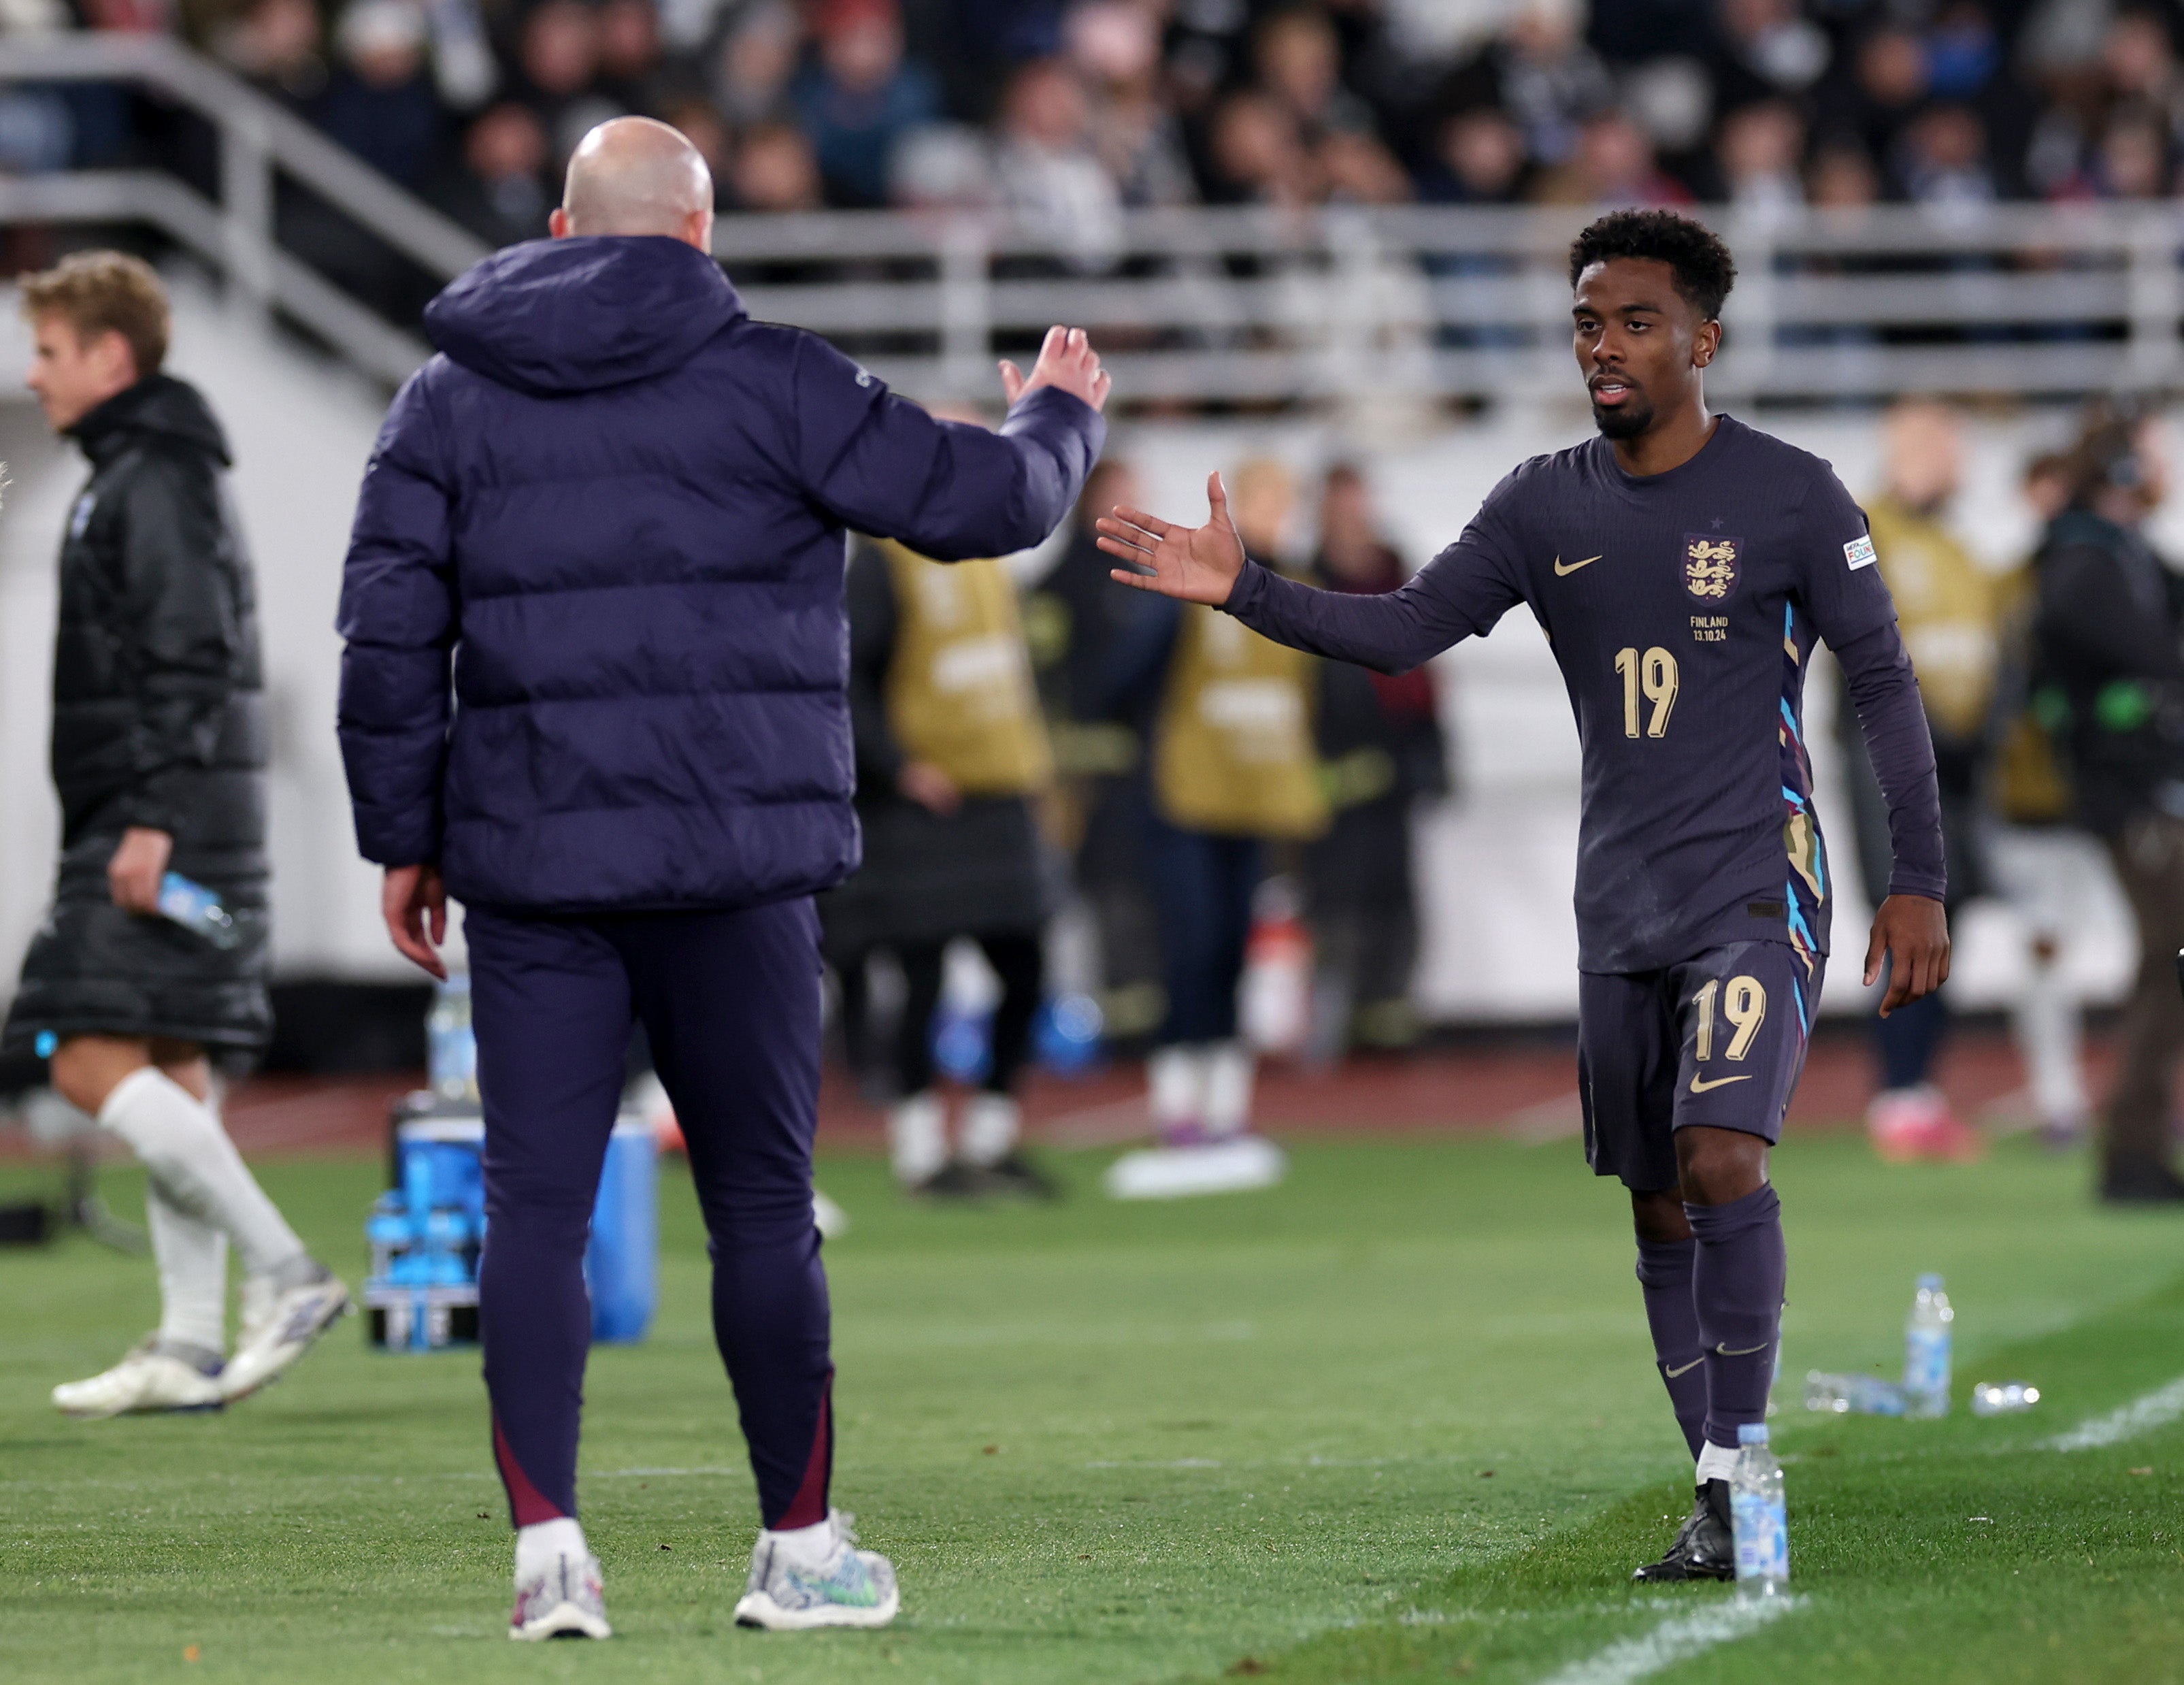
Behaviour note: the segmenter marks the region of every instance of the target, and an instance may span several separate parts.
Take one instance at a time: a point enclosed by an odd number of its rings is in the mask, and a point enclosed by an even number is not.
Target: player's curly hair
[[[1587,266],[1616,258],[1660,260],[1672,267],[1676,289],[1707,320],[1717,320],[1736,280],[1736,268],[1730,250],[1719,237],[1696,220],[1666,209],[1622,209],[1601,216],[1587,226],[1573,243],[1569,254],[1569,279],[1573,287]]]

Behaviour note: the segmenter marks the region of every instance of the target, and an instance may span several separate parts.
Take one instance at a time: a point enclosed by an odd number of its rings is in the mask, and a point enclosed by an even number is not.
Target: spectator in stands
[[[671,98],[671,88],[663,70],[659,15],[653,0],[607,0],[599,8],[598,84],[602,93],[626,112],[662,112]]]
[[[733,128],[788,119],[794,114],[789,92],[803,44],[803,27],[797,11],[782,0],[760,0],[737,14],[714,59],[711,96],[724,120]]]
[[[1540,203],[1607,208],[1689,204],[1693,197],[1686,187],[1659,169],[1650,136],[1631,116],[1613,109],[1591,118],[1581,128],[1578,147],[1568,164],[1543,176],[1535,194]]]
[[[506,100],[474,119],[466,131],[460,165],[442,177],[432,197],[441,209],[494,248],[547,237],[546,220],[556,199],[550,176],[550,142],[534,110],[521,103]]]
[[[357,0],[343,16],[337,36],[342,62],[313,112],[328,135],[405,188],[420,189],[438,164],[443,120],[439,98],[428,73],[425,50],[426,34],[423,14],[406,0]]]
[[[1785,99],[1767,99],[1732,110],[1721,125],[1716,148],[1727,202],[1747,218],[1764,223],[1778,221],[1803,205],[1805,195],[1797,167],[1803,150],[1804,126],[1795,108]]]
[[[553,143],[555,164],[561,165],[590,129],[619,114],[619,108],[599,91],[599,33],[598,14],[582,0],[543,0],[524,20],[519,41],[520,95],[536,110]]]
[[[1434,109],[1443,114],[1487,105],[1509,113],[1524,133],[1528,157],[1535,166],[1554,167],[1572,160],[1578,148],[1580,128],[1588,119],[1613,104],[1616,88],[1606,67],[1584,42],[1582,11],[1577,0],[1524,0],[1500,36],[1450,71],[1434,97]]]
[[[1889,24],[1875,30],[1859,44],[1849,78],[1823,92],[1819,103],[1830,131],[1853,137],[1869,159],[1893,159],[1901,135],[1922,109],[1928,94],[1928,69],[1925,50],[1917,36],[1908,29]]]
[[[1069,13],[1066,31],[1067,55],[1090,92],[1092,145],[1127,206],[1158,206],[1191,203],[1198,194],[1176,115],[1163,95],[1158,22],[1151,8],[1136,0],[1089,0]]]
[[[1344,132],[1377,138],[1376,121],[1371,108],[1343,85],[1340,41],[1326,14],[1309,6],[1295,6],[1273,12],[1258,28],[1252,43],[1256,86],[1289,113],[1307,145],[1316,147],[1331,133]]]
[[[1117,185],[1091,147],[1089,108],[1082,85],[1064,60],[1049,58],[1021,67],[1011,78],[1002,100],[993,171],[1002,204],[1037,240],[1051,249],[1066,268],[1082,274],[1112,271],[1122,254],[1121,200]]]
[[[313,0],[255,0],[255,3],[214,31],[210,44],[214,54],[263,92],[292,107],[306,106],[320,94],[328,81],[320,13]]]
[[[811,144],[800,130],[787,123],[762,123],[746,131],[735,148],[732,170],[732,186],[736,208],[747,212],[792,213],[822,209],[824,198],[817,163]]]
[[[1305,845],[1306,906],[1316,957],[1310,1052],[1317,1063],[1331,1064],[1356,1045],[1390,1051],[1410,1046],[1418,1034],[1410,989],[1419,946],[1412,849],[1412,817],[1418,801],[1447,794],[1448,780],[1434,677],[1427,667],[1393,678],[1346,663],[1322,661],[1314,726],[1332,821],[1325,834]],[[1397,589],[1407,576],[1400,557],[1379,531],[1368,483],[1357,466],[1339,463],[1323,480],[1314,582],[1335,591],[1377,594]]]
[[[844,206],[875,206],[887,203],[890,154],[905,133],[939,117],[938,86],[925,68],[905,59],[902,24],[894,0],[827,0],[817,13],[817,59],[796,81],[792,93],[805,132],[811,137],[830,200]]]
[[[1524,137],[1516,125],[1499,108],[1480,107],[1457,114],[1441,126],[1435,158],[1421,175],[1418,197],[1430,204],[1494,205],[1513,204],[1522,197],[1527,168]]]
[[[1813,206],[1839,212],[1855,211],[1877,204],[1880,190],[1880,179],[1868,154],[1854,139],[1845,137],[1822,143],[1807,171],[1807,194]]]
[[[2093,428],[2074,451],[2072,505],[2050,525],[2036,564],[2039,592],[2035,630],[2036,665],[2053,689],[2048,713],[2065,737],[2078,822],[2104,841],[2137,926],[2140,964],[2123,1018],[2118,1068],[2107,1108],[2099,1194],[2112,1203],[2184,1203],[2184,1180],[2175,1172],[2171,1104],[2176,1063],[2184,1047],[2184,1000],[2179,994],[2174,957],[2184,942],[2184,758],[2178,723],[2184,692],[2184,588],[2148,543],[2142,529],[2169,490],[2166,439],[2158,422],[2120,419]]]
[[[1946,103],[1925,111],[1903,131],[1891,162],[1904,198],[1944,214],[1974,215],[1995,203],[2002,196],[1988,149],[1986,126],[1968,105]]]
[[[1260,204],[1291,209],[1312,204],[1319,198],[1321,181],[1292,117],[1284,108],[1263,94],[1248,90],[1232,94],[1217,109],[1211,125],[1207,198],[1217,202]]]
[[[2165,127],[2145,109],[2125,109],[2111,118],[2089,163],[2060,187],[2053,196],[2060,199],[2151,200],[2165,197],[2170,188],[2170,166]]]
[[[1717,10],[1718,42],[1708,66],[1719,109],[1733,112],[1747,103],[1802,97],[1819,81],[1830,67],[1834,51],[1825,31],[1803,14],[1796,0],[1722,0]]]

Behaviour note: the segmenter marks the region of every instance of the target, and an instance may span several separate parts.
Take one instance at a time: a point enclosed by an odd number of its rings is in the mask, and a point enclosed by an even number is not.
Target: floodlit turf
[[[928,1681],[1104,1684],[1258,1675],[1279,1681],[1545,1680],[1579,1662],[1721,1629],[1722,1588],[1633,1596],[1625,1580],[1688,1504],[1687,1470],[1650,1363],[1620,1196],[1586,1175],[1574,1146],[1414,1141],[1303,1146],[1287,1186],[1268,1194],[1123,1208],[1094,1191],[1100,1154],[1063,1160],[1073,1196],[1058,1208],[933,1212],[905,1207],[871,1158],[830,1161],[823,1178],[858,1227],[833,1246],[841,1442],[836,1497],[900,1567],[906,1613],[888,1633],[764,1636],[729,1626],[753,1525],[750,1486],[704,1317],[702,1249],[685,1188],[667,1187],[664,1309],[650,1343],[594,1355],[582,1497],[620,1636],[605,1646],[515,1647],[504,1638],[509,1551],[473,1356],[372,1356],[351,1324],[281,1386],[225,1416],[69,1424],[49,1411],[47,1389],[109,1363],[153,1319],[150,1267],[73,1241],[47,1253],[0,1253],[0,1670],[8,1681]],[[1943,1269],[1959,1308],[1959,1380],[2030,1379],[2048,1396],[2030,1417],[1925,1424],[1809,1419],[1783,1387],[1797,1604],[1779,1620],[1674,1665],[1678,1681],[2151,1681],[2184,1678],[2184,1424],[2068,1455],[2036,1443],[2184,1375],[2184,1219],[2098,1214],[2083,1198],[2084,1167],[2010,1144],[1979,1168],[1884,1169],[1846,1137],[1797,1141],[1777,1157],[1793,1250],[1786,1372],[1896,1361],[1914,1273]],[[362,1161],[272,1163],[266,1183],[326,1256],[353,1268],[376,1166]]]

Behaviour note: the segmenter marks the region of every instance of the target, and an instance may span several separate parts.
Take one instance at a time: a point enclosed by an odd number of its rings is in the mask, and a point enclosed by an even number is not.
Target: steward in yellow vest
[[[1162,816],[1178,828],[1196,832],[1273,840],[1308,840],[1325,830],[1330,813],[1319,776],[1312,716],[1316,681],[1313,657],[1263,638],[1231,617],[1201,604],[1184,606],[1156,729],[1154,765],[1155,795]]]
[[[864,855],[861,871],[821,901],[827,955],[840,974],[853,1060],[868,1073],[883,1065],[895,1095],[889,1135],[897,1179],[911,1191],[935,1195],[1051,1191],[1049,1184],[1017,1151],[1020,1122],[1012,1088],[1025,1059],[1043,984],[1042,929],[1051,906],[1050,873],[1032,802],[1051,781],[1052,764],[1011,576],[996,560],[937,564],[891,541],[861,544],[849,568],[850,683]],[[950,1153],[945,1102],[935,1085],[932,1034],[948,943],[961,936],[978,940],[1004,989],[992,1021],[990,1059],[980,1091],[964,1104]],[[894,1046],[884,1052],[865,1045],[866,963],[878,949],[891,951],[902,968],[906,997]]]

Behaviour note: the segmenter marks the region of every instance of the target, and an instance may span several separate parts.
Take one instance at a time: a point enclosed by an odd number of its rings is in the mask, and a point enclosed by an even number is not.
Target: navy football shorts
[[[1597,1175],[1616,1175],[1634,1191],[1671,1191],[1679,1182],[1673,1132],[1693,1125],[1740,1130],[1774,1143],[1805,1061],[1825,960],[1815,957],[1811,968],[1788,942],[1752,940],[1727,944],[1658,971],[1635,974],[1580,974],[1580,1078],[1587,1158]]]

